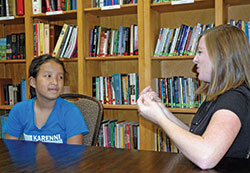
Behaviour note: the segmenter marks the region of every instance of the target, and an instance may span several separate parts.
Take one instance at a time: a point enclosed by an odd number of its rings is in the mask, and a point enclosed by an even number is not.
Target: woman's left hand
[[[137,102],[138,104],[138,108],[140,113],[143,117],[156,124],[160,124],[159,123],[162,117],[165,117],[164,113],[160,104],[163,104],[159,102],[157,102],[151,97],[150,92],[148,93],[146,93],[140,96]]]

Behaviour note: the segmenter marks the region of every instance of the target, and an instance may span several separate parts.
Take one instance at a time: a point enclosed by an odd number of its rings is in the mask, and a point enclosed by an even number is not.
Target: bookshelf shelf
[[[5,64],[18,63],[26,63],[26,60],[24,59],[20,59],[22,60],[0,60],[0,64]]]
[[[187,4],[175,5],[171,5],[171,2],[160,3],[152,4],[151,3],[151,7],[152,9],[161,13],[170,12],[186,11],[193,10],[197,10],[213,8],[215,7],[215,5],[214,1],[206,0],[195,0],[195,2],[193,3]]]
[[[104,105],[104,109],[111,109],[126,110],[137,110],[137,105],[114,105],[104,104],[103,107]],[[195,114],[197,111],[197,109],[195,108],[190,109],[180,108],[169,108],[169,110],[173,113],[178,113],[191,114]]]
[[[78,60],[78,58],[60,58],[61,61],[66,62],[77,62]]]
[[[118,110],[116,109],[121,110],[137,110],[137,105],[114,105],[104,104],[103,107],[104,105],[104,109],[115,109]]]
[[[12,16],[8,17],[0,17],[0,24],[23,24],[24,22],[25,16]]]
[[[138,60],[138,56],[108,56],[110,57],[106,56],[108,57],[86,57],[85,59],[88,61],[113,61],[128,60]]]
[[[59,21],[62,20],[76,19],[77,17],[77,10],[71,10],[69,11],[61,11],[61,14],[53,13],[55,14],[51,13],[47,14],[46,13],[36,14],[32,14],[31,17],[34,18],[42,19],[47,20]]]
[[[195,57],[193,56],[163,56],[159,57],[152,57],[152,60],[191,60]]]
[[[6,105],[0,105],[0,109],[3,110],[9,110],[14,106]]]
[[[225,0],[225,4],[227,7],[231,6],[246,5],[250,4],[250,1],[248,0],[240,0],[242,1],[236,0]]]
[[[103,10],[99,7],[97,8],[85,8],[84,11],[86,14],[90,14],[96,16],[103,16],[101,17],[112,16],[124,15],[133,14],[137,14],[137,4],[127,4],[125,5],[121,5],[119,9],[115,9]]]

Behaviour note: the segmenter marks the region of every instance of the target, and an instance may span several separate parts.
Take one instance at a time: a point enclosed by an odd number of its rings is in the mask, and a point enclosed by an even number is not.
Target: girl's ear
[[[34,77],[29,77],[29,82],[31,87],[32,86],[34,88],[36,88],[36,81]]]

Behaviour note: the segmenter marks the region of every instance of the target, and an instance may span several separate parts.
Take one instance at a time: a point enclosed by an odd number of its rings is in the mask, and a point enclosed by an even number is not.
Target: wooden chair
[[[99,101],[92,97],[86,95],[71,93],[66,93],[68,94],[64,94],[60,95],[60,97],[74,104],[78,107],[81,112],[83,116],[89,131],[89,133],[83,136],[83,144],[89,146],[95,146],[97,142],[98,138],[99,130],[100,126],[103,116],[103,106]]]

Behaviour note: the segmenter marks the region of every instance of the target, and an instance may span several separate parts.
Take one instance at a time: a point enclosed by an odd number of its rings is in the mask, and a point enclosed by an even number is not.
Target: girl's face
[[[36,94],[38,99],[41,98],[50,100],[54,100],[62,93],[64,84],[64,72],[63,67],[59,64],[52,60],[45,63],[40,66],[40,71],[39,71],[37,76],[36,79],[34,78],[31,79],[31,86],[36,89]]]
[[[208,55],[208,54],[205,42],[205,36],[202,36],[199,42],[198,49],[198,54],[194,57],[193,61],[197,66],[198,77],[200,81],[201,80],[206,82],[210,82],[211,81],[212,65],[212,64]]]

